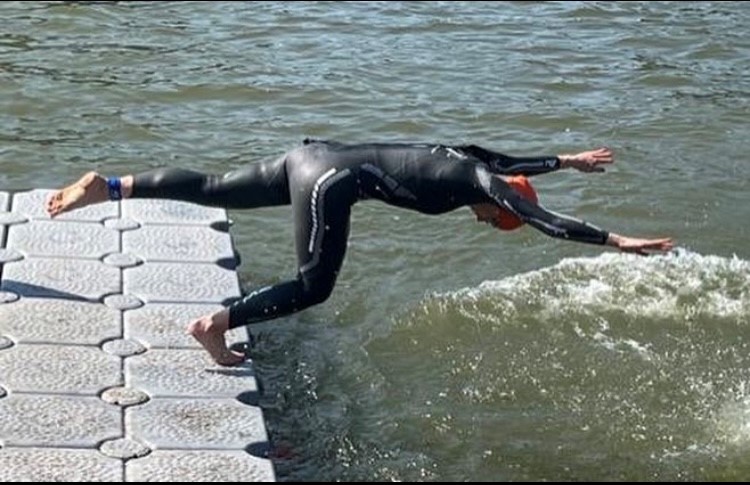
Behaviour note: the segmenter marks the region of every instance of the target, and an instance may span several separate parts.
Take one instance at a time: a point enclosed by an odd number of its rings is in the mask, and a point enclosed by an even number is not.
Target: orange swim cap
[[[538,203],[538,195],[528,179],[524,176],[513,176],[511,177],[503,177],[503,180],[507,183],[522,197],[534,203]],[[524,225],[524,222],[511,212],[500,207],[500,212],[496,220],[496,227],[502,230],[509,231],[517,229]]]

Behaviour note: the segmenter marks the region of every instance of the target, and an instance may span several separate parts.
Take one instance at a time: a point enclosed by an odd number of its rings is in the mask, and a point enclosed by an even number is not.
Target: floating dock
[[[238,262],[229,231],[227,211],[174,201],[130,200],[94,205],[50,220],[43,208],[49,189],[19,193],[0,193],[0,481],[98,481],[121,482],[162,481],[275,481],[264,418],[258,403],[258,384],[250,361],[233,368],[218,367],[191,337],[184,334],[189,321],[218,310],[242,294],[236,270]],[[247,346],[250,337],[244,328],[230,332],[230,343]]]

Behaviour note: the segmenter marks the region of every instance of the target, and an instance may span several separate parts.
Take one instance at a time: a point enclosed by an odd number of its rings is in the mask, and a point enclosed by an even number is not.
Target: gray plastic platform
[[[50,220],[43,210],[47,189],[15,194],[0,193],[0,481],[97,481],[120,482],[161,481],[275,481],[275,472],[267,454],[269,446],[262,410],[256,406],[258,387],[251,361],[231,369],[216,366],[184,329],[191,320],[214,312],[241,295],[226,211],[179,202],[146,200],[99,204]],[[229,337],[230,344],[248,342],[246,330],[235,330]]]

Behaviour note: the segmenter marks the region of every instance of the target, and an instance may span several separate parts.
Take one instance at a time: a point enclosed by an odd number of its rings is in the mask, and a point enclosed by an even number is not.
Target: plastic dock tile
[[[28,481],[31,476],[35,482],[114,482],[123,481],[123,466],[120,460],[108,458],[96,450],[37,448],[10,448],[0,450],[0,482],[19,482]]]
[[[266,460],[260,460],[244,452],[224,451],[199,452],[195,451],[156,451],[145,458],[138,460],[128,469],[132,474],[132,481],[142,482],[165,481],[183,481],[194,482],[205,481],[205,477],[210,476],[217,482],[232,482],[238,476],[242,476],[245,482],[260,482],[267,481],[268,477],[274,475],[270,463]]]
[[[143,390],[153,397],[223,397],[234,398],[246,392],[256,392],[257,388],[248,388],[248,379],[254,376],[251,366],[247,365],[226,369],[213,365],[202,350],[153,350],[126,360],[126,368],[129,379],[128,386]],[[206,371],[197,372],[193,364],[197,361],[205,361]]]
[[[127,200],[122,202],[122,209],[123,217],[144,224],[170,225],[175,224],[198,225],[210,225],[218,223],[228,223],[226,212],[222,209],[202,207],[198,205],[175,201],[147,200]]]
[[[33,259],[29,258],[16,262],[12,262],[4,265],[0,290],[12,292],[24,297],[64,298],[69,300],[90,301],[101,301],[106,295],[119,292],[121,286],[119,269],[94,260],[55,259],[45,258]],[[12,234],[16,228],[22,226],[13,226],[8,230]]]
[[[158,449],[230,449],[241,450],[252,444],[268,441],[259,409],[245,405],[236,400],[208,399],[177,399],[165,398],[153,400],[141,406],[130,407],[126,411],[126,424],[136,436],[140,436]]]
[[[3,387],[10,392],[32,392],[95,395],[101,390],[122,384],[119,374],[120,360],[94,347],[50,345],[17,345],[0,353],[0,368],[2,372]]]
[[[191,305],[179,304],[150,304],[143,307],[126,312],[124,316],[124,330],[125,338],[141,341],[150,348],[191,348],[200,349],[199,343],[184,333],[184,322],[193,320],[205,315],[211,314],[221,309],[220,304],[206,305],[195,304]],[[227,340],[230,344],[242,342],[241,330],[235,330],[227,333]]]
[[[97,397],[54,395],[35,395],[9,392],[8,396],[0,401],[0,429],[3,435],[3,452],[7,447],[26,446],[45,447],[49,446],[62,447],[93,448],[102,440],[114,438],[122,433],[120,412],[116,407],[109,405]]]
[[[120,244],[118,232],[96,223],[70,223],[64,224],[48,221],[34,221],[27,224],[19,225],[10,233],[7,245],[29,257],[85,258],[98,260],[111,253],[118,252]]]
[[[105,340],[117,338],[121,332],[121,312],[97,303],[71,301],[60,299],[21,298],[13,304],[0,304],[0,335],[4,335],[17,343],[44,343],[78,345],[99,345]]]
[[[203,227],[175,226],[145,226],[141,230],[125,232],[123,236],[123,252],[137,254],[146,262],[182,262],[186,261],[195,262],[217,263],[221,261],[229,261],[234,259],[234,252],[229,234],[216,231],[207,230]]]
[[[0,191],[0,481],[84,481],[119,482],[162,481],[275,481],[274,465],[266,456],[270,447],[262,412],[256,405],[259,386],[250,360],[234,368],[218,367],[191,337],[185,335],[185,327],[195,319],[215,312],[241,295],[226,211],[173,201],[135,200],[94,205],[50,220],[43,208],[50,189],[11,194]],[[244,329],[229,333],[228,342],[247,345],[248,335]]]
[[[145,302],[154,303],[177,302],[206,303],[219,303],[240,297],[237,275],[233,271],[209,264],[157,263],[148,263],[141,266],[124,270],[124,292],[137,297]]]
[[[34,191],[18,193],[13,196],[11,206],[12,212],[22,217],[33,220],[42,220],[47,221],[50,219],[45,210],[45,202],[48,196],[54,192],[51,190],[32,190]],[[114,202],[108,202],[91,206],[64,214],[56,218],[55,221],[71,221],[94,222],[102,222],[107,219],[119,217],[119,204]]]

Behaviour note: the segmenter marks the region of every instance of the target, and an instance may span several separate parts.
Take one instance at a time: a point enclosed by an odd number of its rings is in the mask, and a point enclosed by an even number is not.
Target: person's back
[[[482,199],[475,191],[466,191],[467,184],[471,185],[477,165],[484,162],[452,148],[437,144],[381,143],[347,144],[331,141],[306,140],[304,146],[291,151],[288,155],[286,163],[292,185],[316,183],[332,170],[338,172],[347,171],[353,176],[352,180],[357,183],[357,200],[376,199],[392,205],[411,209],[428,214],[440,214],[478,202]]]

